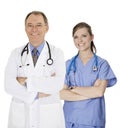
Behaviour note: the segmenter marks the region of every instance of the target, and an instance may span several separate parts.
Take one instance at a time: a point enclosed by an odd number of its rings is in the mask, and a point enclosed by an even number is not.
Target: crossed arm
[[[81,86],[76,86],[72,89],[69,89],[67,85],[64,85],[64,87],[60,92],[60,97],[62,100],[71,101],[75,101],[84,100],[92,98],[102,97],[103,96],[106,89],[107,84],[107,80],[98,80],[100,79],[96,80],[96,81],[93,86],[83,86],[85,87]],[[25,84],[25,80],[26,82],[27,77],[18,77],[16,78],[19,83],[24,86]],[[42,98],[50,96],[50,94],[42,93],[44,92],[39,92],[38,94],[38,98]]]
[[[64,87],[60,92],[60,97],[62,100],[71,101],[76,101],[89,99],[93,98],[102,97],[104,94],[107,84],[107,80],[98,80],[100,79],[96,80],[96,81],[93,86],[83,86],[85,87],[81,86],[79,87],[77,86],[72,89],[69,89],[67,85],[64,85]]]
[[[27,79],[27,77],[16,77],[16,80],[23,86],[25,86],[25,83]],[[37,98],[42,98],[50,96],[52,94],[47,94],[42,92],[38,92]]]

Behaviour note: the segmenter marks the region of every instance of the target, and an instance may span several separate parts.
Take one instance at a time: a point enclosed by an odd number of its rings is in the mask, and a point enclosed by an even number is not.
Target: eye
[[[42,27],[44,25],[40,24],[35,25],[38,27]]]
[[[86,37],[88,36],[85,34],[81,36]]]
[[[30,28],[34,26],[32,24],[28,24],[28,25],[26,26]]]
[[[76,39],[79,37],[77,36],[72,37],[75,39]]]

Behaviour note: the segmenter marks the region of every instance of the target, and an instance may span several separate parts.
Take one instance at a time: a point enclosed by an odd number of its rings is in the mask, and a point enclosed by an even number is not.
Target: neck
[[[30,42],[32,46],[36,48],[40,46],[44,41],[40,41],[42,42]]]
[[[79,52],[79,56],[83,63],[84,64],[86,64],[93,56],[93,55],[92,51],[86,51],[88,52],[84,51],[86,52]]]
[[[84,52],[79,51],[79,56],[83,58],[93,57],[91,56],[93,56],[93,52],[89,50],[90,51],[82,51]]]

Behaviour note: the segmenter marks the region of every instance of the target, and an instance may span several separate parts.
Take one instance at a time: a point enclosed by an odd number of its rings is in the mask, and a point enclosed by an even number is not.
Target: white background
[[[27,37],[24,30],[24,21],[25,17],[30,11],[37,10],[43,11],[47,15],[49,22],[50,29],[46,36],[46,40],[50,43],[55,45],[63,50],[65,55],[65,60],[71,57],[77,53],[77,51],[73,44],[72,35],[72,30],[73,26],[79,22],[84,21],[91,25],[95,37],[94,41],[97,48],[97,54],[102,57],[108,60],[118,79],[117,84],[113,87],[107,89],[105,94],[106,100],[106,115],[107,119],[106,128],[120,128],[120,121],[119,117],[120,113],[120,89],[119,85],[120,67],[120,58],[119,60],[120,50],[119,46],[120,40],[120,20],[119,16],[120,16],[119,12],[120,12],[119,0],[23,0],[5,0],[0,2],[0,59],[0,116],[0,128],[7,128],[7,124],[9,108],[11,96],[7,94],[4,90],[4,71],[8,58],[10,54],[13,49],[27,43],[28,41]]]

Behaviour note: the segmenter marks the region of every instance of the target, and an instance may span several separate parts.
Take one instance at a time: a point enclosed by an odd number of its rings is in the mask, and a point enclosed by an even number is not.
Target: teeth
[[[38,34],[35,33],[30,34],[34,36]]]
[[[78,46],[83,46],[83,44],[78,44]]]

